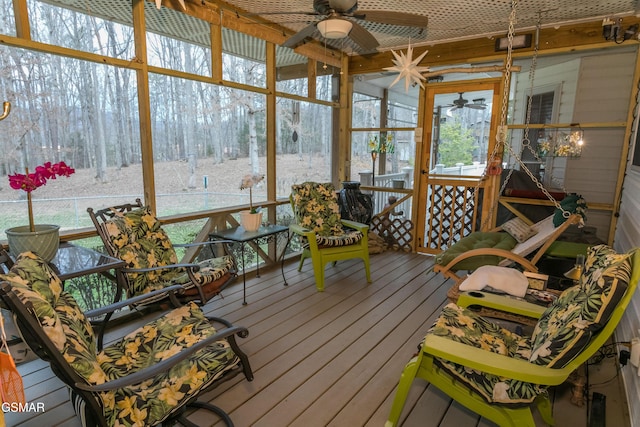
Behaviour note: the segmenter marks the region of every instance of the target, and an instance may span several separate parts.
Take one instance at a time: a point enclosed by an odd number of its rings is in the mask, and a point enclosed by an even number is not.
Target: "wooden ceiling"
[[[395,49],[404,47],[410,42],[414,44],[430,44],[482,37],[489,37],[507,33],[512,5],[512,0],[357,0],[357,11],[386,11],[411,13],[428,17],[428,26],[425,30],[370,22],[363,20],[355,20],[371,32],[379,42],[381,50]],[[543,28],[549,28],[603,19],[609,17],[631,16],[637,12],[637,0],[611,0],[607,1],[595,0],[530,0],[516,2],[516,29],[520,31],[528,31],[536,27],[538,20]],[[293,32],[300,30],[310,23],[318,21],[324,17],[296,14],[292,12],[314,12],[313,0],[226,0],[226,2],[240,14],[253,14],[272,22]],[[336,47],[340,47],[340,42],[336,42]]]

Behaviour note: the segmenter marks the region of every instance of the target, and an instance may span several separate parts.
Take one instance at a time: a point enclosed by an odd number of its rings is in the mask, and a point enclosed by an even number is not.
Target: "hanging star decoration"
[[[161,8],[162,0],[155,0],[155,2],[157,9],[159,9]],[[186,10],[186,6],[184,2],[184,0],[178,0],[183,9]]]
[[[395,80],[391,83],[390,87],[394,86],[399,81],[403,78],[405,79],[405,91],[408,92],[410,84],[414,82],[424,88],[422,81],[426,79],[421,73],[430,71],[430,68],[417,65],[425,56],[428,52],[428,50],[412,61],[413,49],[409,44],[406,55],[402,52],[398,53],[392,50],[391,52],[396,59],[392,60],[394,67],[385,67],[384,70],[391,71],[395,71],[399,73]]]

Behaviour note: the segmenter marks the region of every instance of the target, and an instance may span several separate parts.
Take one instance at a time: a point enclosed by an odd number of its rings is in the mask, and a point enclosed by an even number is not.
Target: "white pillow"
[[[519,297],[524,297],[528,287],[528,281],[526,276],[521,272],[512,268],[490,265],[486,265],[478,268],[461,283],[459,287],[460,291],[481,290],[487,286],[507,293]]]

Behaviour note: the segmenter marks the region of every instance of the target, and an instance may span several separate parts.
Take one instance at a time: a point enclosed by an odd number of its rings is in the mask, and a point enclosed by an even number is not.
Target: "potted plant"
[[[45,185],[48,180],[61,176],[67,177],[74,173],[74,169],[61,162],[55,164],[47,163],[36,167],[35,173],[29,173],[28,167],[25,174],[19,174],[9,175],[9,183],[11,188],[27,192],[27,200],[29,225],[14,227],[6,230],[10,252],[16,256],[22,252],[31,251],[37,254],[46,261],[51,261],[57,252],[59,244],[59,226],[50,224],[34,224],[32,198],[31,194],[33,190]]]
[[[252,174],[248,174],[243,177],[240,185],[240,189],[243,190],[247,188],[249,189],[249,210],[244,210],[239,212],[241,225],[247,231],[256,231],[260,227],[262,220],[262,213],[260,207],[254,209],[252,198],[252,187],[264,179],[264,175]]]

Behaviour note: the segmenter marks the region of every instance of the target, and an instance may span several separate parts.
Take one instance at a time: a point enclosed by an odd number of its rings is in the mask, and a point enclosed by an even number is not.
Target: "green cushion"
[[[632,271],[631,258],[630,254],[619,254],[607,245],[598,245],[589,248],[585,264],[585,270],[580,279],[580,286],[589,298],[586,302],[588,306],[585,310],[588,314],[588,320],[592,321],[597,327],[601,327],[608,322],[613,310],[625,293],[628,286]]]
[[[575,213],[580,215],[583,220],[586,219],[586,215],[587,205],[584,199],[580,195],[573,193],[574,194],[568,194],[560,203],[561,208],[570,213]],[[553,222],[554,226],[557,227],[565,222],[567,218],[564,217],[562,210],[556,209],[554,213]]]
[[[588,297],[578,285],[565,290],[562,294],[543,314],[536,325],[531,338],[532,351],[530,361],[539,365],[563,367],[579,353],[590,340],[593,324],[587,319],[583,310]]]
[[[505,232],[475,232],[464,237],[452,246],[436,256],[436,263],[442,265],[446,265],[458,256],[472,249],[491,248],[503,249],[509,251],[515,247],[517,242],[512,236]],[[463,260],[454,267],[454,270],[474,270],[479,267],[485,265],[496,265],[500,262],[502,258],[492,255],[482,255]]]
[[[554,241],[550,246],[545,252],[544,254],[552,257],[565,258],[575,259],[578,254],[587,255],[587,251],[589,247],[589,244],[573,242],[561,241]]]
[[[595,333],[608,321],[613,310],[625,293],[631,274],[630,256],[626,254],[618,254],[606,245],[598,245],[589,249],[584,272],[581,277],[579,284],[563,292],[559,298],[544,312],[536,326],[531,338],[532,350],[530,361],[542,365],[563,367],[581,351]]]
[[[450,303],[445,307],[429,332],[452,340],[503,355],[525,360],[529,359],[531,351],[528,339],[499,326],[471,311]],[[465,367],[436,357],[435,362],[449,373],[470,388],[478,393],[489,403],[512,403],[519,404],[532,402],[546,388],[535,384],[504,378],[474,370]]]

